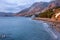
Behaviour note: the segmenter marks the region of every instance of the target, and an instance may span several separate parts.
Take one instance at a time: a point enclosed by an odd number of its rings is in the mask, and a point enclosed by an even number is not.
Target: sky
[[[31,6],[33,3],[38,2],[42,2],[40,1],[48,2],[52,0],[47,0],[49,1],[45,0],[0,0],[0,12],[6,12],[15,13],[20,11],[26,8]]]

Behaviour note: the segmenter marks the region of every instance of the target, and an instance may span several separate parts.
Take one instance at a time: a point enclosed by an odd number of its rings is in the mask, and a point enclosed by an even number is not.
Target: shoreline
[[[41,18],[35,17],[37,18],[33,18],[33,20],[43,21],[44,22],[51,26],[52,28],[56,28],[54,29],[58,32],[60,32],[60,21],[58,21],[48,18]],[[58,28],[59,28],[59,29],[58,30]]]
[[[33,20],[43,21],[43,22],[48,24],[50,29],[50,30],[55,37],[55,38],[59,40],[60,38],[60,22],[49,18],[41,18],[35,17],[37,18],[33,18]]]
[[[55,19],[45,18],[39,18],[37,17],[32,19],[35,20],[44,21],[44,22],[52,25],[52,27],[59,27],[60,29],[59,25],[60,27],[60,21],[54,20]]]

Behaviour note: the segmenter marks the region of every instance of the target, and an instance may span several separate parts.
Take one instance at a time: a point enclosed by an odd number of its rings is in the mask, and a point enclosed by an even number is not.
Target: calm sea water
[[[49,33],[45,31],[43,23],[39,22],[41,23],[39,23],[28,18],[20,17],[0,17],[0,40],[53,40],[49,34]],[[4,36],[4,35],[7,36],[2,38],[1,35]]]

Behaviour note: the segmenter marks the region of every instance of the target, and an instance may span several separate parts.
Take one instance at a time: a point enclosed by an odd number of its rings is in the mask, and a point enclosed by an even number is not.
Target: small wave
[[[37,23],[42,23],[43,25],[43,27],[45,30],[46,31],[54,38],[52,39],[57,39],[58,37],[49,27],[49,25],[43,21],[33,20],[30,18],[28,19],[31,21],[33,21]]]
[[[43,23],[45,30],[55,39],[59,38],[58,37],[49,27],[50,26],[46,23]]]

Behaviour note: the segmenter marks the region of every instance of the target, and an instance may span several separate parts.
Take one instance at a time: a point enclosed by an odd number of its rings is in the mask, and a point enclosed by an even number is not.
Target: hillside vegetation
[[[54,7],[54,8],[46,10],[45,12],[39,14],[38,17],[45,18],[50,18],[56,13],[52,10],[55,9],[59,9],[60,7]]]
[[[46,10],[45,12],[39,14],[38,17],[45,18],[51,18],[51,16],[55,13],[51,10],[53,9],[48,9],[50,10]]]

